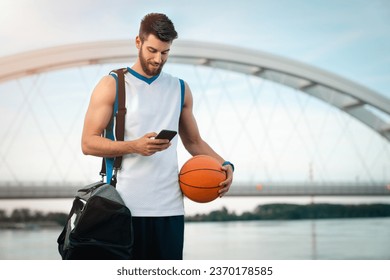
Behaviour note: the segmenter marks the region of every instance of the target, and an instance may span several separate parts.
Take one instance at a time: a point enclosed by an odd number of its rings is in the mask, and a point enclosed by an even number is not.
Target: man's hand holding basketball
[[[228,192],[232,183],[233,179],[233,169],[231,165],[224,165],[226,166],[222,166],[222,170],[223,170],[226,172],[227,176],[226,180],[220,183],[221,188],[222,187],[219,191],[219,196],[222,197]]]

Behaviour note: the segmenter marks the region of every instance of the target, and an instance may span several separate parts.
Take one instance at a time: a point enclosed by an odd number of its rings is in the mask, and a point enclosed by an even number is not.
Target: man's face
[[[149,35],[144,42],[141,42],[140,38],[137,36],[136,43],[139,50],[139,57],[140,63],[144,73],[148,77],[159,75],[163,67],[168,58],[169,51],[171,46],[171,42],[163,42],[153,35]]]

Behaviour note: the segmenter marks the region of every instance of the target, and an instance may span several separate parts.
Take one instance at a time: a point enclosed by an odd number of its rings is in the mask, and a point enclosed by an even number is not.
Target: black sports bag
[[[106,183],[98,182],[79,190],[73,202],[73,206],[68,216],[67,224],[65,226],[57,241],[60,254],[64,260],[68,260],[72,259],[76,260],[85,259],[89,260],[96,259],[131,259],[133,242],[132,219],[131,213],[124,203],[114,187]]]

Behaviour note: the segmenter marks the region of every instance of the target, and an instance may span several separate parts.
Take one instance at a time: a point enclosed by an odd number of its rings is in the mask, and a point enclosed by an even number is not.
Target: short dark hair
[[[151,34],[155,35],[159,40],[166,42],[172,42],[173,40],[178,38],[178,35],[171,20],[164,14],[158,13],[150,13],[145,15],[141,22],[139,32],[139,36],[142,42]]]

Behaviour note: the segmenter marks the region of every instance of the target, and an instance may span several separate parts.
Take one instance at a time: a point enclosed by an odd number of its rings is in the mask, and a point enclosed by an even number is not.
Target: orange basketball
[[[194,201],[203,203],[212,201],[219,196],[218,191],[222,188],[218,185],[226,179],[226,173],[221,169],[221,165],[214,157],[203,155],[199,155],[193,157],[186,162],[182,167],[179,174],[179,181],[180,187],[185,196]]]

